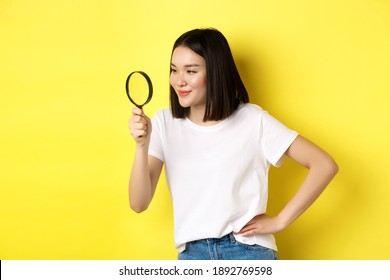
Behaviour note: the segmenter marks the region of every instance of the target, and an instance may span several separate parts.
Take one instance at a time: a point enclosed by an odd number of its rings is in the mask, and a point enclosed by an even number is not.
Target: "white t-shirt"
[[[290,130],[258,106],[253,104],[243,104],[228,118],[212,126],[200,126],[187,119],[173,118],[170,109],[158,111],[152,120],[152,133],[149,154],[164,162],[167,181],[171,194],[174,212],[174,226],[175,244],[179,252],[185,250],[185,244],[191,241],[208,238],[219,238],[232,232],[238,232],[249,221],[255,216],[264,213],[266,209],[268,193],[268,173],[270,165],[278,166],[282,163],[284,153],[299,134],[294,131]],[[237,241],[248,244],[257,244],[277,250],[273,234],[247,236],[235,235]]]

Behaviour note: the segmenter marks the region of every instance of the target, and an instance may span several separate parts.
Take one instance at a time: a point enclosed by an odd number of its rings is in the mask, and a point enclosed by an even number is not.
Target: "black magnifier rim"
[[[151,80],[147,74],[145,72],[141,71],[132,71],[128,76],[126,80],[126,92],[129,99],[135,106],[141,109],[143,106],[150,102],[151,99],[153,95],[153,88]],[[132,98],[130,93],[129,86],[130,79],[133,74],[140,74],[144,77],[148,84],[149,91],[147,100],[142,104],[137,104]]]

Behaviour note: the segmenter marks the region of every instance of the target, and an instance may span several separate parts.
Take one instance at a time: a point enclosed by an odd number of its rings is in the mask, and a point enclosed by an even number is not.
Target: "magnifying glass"
[[[151,80],[145,72],[141,71],[134,71],[129,74],[126,80],[126,92],[129,99],[135,106],[141,109],[145,105],[150,102],[153,94],[153,88]]]

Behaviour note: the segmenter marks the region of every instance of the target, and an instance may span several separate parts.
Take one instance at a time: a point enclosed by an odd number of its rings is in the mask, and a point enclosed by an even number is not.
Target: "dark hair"
[[[177,47],[182,46],[187,47],[205,59],[206,67],[206,109],[203,121],[212,120],[222,120],[230,116],[236,110],[240,103],[249,103],[249,97],[246,89],[240,77],[233,58],[230,48],[226,39],[220,31],[213,29],[195,29],[185,33],[178,38],[174,44],[171,56],[171,60],[173,52]],[[180,105],[176,94],[174,88],[170,85],[170,99],[172,115],[176,118],[185,118],[189,112],[189,108],[185,108]]]

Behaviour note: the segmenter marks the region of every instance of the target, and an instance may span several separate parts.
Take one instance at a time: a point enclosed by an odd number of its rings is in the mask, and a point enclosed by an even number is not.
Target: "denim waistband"
[[[189,242],[186,244],[191,243],[196,243],[200,242],[215,243],[224,242],[226,241],[235,242],[236,240],[233,233],[232,232],[219,238],[208,238],[196,240]]]
[[[209,238],[196,240],[186,243],[186,249],[182,252],[180,252],[178,258],[181,260],[193,260],[200,259],[205,260],[209,259],[214,260],[246,260],[250,259],[255,260],[265,260],[277,259],[277,252],[273,250],[256,244],[254,245],[249,245],[238,242],[232,232],[219,238]]]

